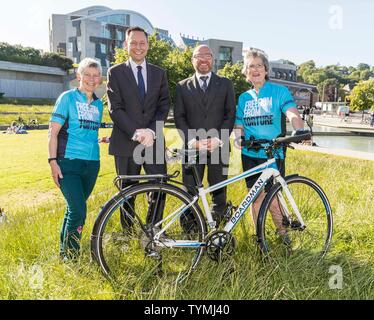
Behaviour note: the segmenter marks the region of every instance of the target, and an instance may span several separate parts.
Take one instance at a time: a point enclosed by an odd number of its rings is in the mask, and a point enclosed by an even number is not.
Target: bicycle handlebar
[[[265,144],[269,144],[269,147],[281,147],[286,146],[291,143],[299,143],[306,140],[310,140],[312,136],[313,135],[309,132],[301,134],[300,134],[288,137],[282,137],[270,140],[266,139],[258,139],[242,140],[241,142],[241,146],[249,148],[258,149],[263,148],[264,143]]]

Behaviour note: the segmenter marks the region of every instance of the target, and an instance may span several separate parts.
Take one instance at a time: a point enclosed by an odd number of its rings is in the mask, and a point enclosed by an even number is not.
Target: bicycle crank
[[[210,259],[217,262],[220,262],[225,260],[234,253],[235,248],[236,244],[236,241],[233,235],[225,231],[216,231],[208,236],[207,243],[207,254]]]

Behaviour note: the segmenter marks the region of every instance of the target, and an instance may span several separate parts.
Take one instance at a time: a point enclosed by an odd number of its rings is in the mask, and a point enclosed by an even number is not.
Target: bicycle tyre
[[[93,260],[98,263],[105,276],[118,281],[122,277],[135,280],[146,274],[154,275],[159,272],[161,267],[163,273],[174,273],[179,274],[193,271],[199,263],[205,248],[201,247],[196,249],[166,248],[161,250],[161,261],[145,257],[146,243],[149,239],[143,227],[149,230],[154,226],[146,225],[146,213],[144,208],[149,200],[149,195],[153,192],[161,192],[167,196],[164,211],[164,218],[180,207],[192,203],[192,197],[186,192],[171,184],[164,184],[144,183],[132,186],[114,196],[103,208],[99,214],[94,225],[91,237],[91,253]],[[176,219],[166,233],[175,240],[196,240],[200,242],[204,241],[207,233],[206,223],[200,208],[196,203],[189,209],[197,223],[195,233],[186,235],[180,224],[180,219]],[[119,215],[121,205],[133,197],[135,200],[134,209],[135,215],[130,237],[126,235],[120,222]]]
[[[282,227],[279,229],[275,224],[270,207],[273,202],[273,208],[279,206],[279,194],[285,194],[280,183],[275,184],[265,198],[261,206],[259,216],[257,223],[257,230],[258,240],[261,250],[265,255],[278,253],[286,249],[293,252],[299,251],[323,258],[327,252],[331,243],[333,231],[333,219],[332,210],[328,198],[322,189],[317,183],[310,179],[302,176],[295,175],[286,177],[285,180],[290,190],[306,226],[305,230],[301,230],[298,220],[293,212],[289,200],[284,196],[286,200],[287,209],[291,214],[291,221],[286,221],[284,217],[284,210],[279,210],[282,214]],[[285,230],[287,235],[287,241],[285,241],[285,237],[280,235],[278,230]]]

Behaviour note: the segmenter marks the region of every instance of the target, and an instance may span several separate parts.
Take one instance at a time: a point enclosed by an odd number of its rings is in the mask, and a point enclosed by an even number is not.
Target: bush
[[[39,50],[33,48],[27,47],[23,47],[20,45],[16,45],[14,46],[4,42],[0,42],[0,60],[12,62],[29,64],[46,66],[53,67],[57,67],[62,69],[66,71],[73,68],[73,61],[66,57],[61,56],[55,53],[43,53]]]

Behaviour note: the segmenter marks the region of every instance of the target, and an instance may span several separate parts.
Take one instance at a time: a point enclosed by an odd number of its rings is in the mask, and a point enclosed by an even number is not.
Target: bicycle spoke
[[[185,272],[189,273],[191,269],[195,267],[201,256],[203,251],[202,247],[195,248],[191,247],[169,247],[174,243],[183,240],[202,242],[205,234],[205,228],[204,221],[196,207],[190,204],[190,199],[180,195],[173,188],[164,190],[151,185],[147,188],[140,186],[139,188],[135,187],[125,195],[126,201],[118,202],[109,210],[102,213],[104,217],[101,225],[97,253],[99,261],[105,272],[116,278],[117,281],[131,281],[149,273],[160,274],[161,269],[163,274],[172,274],[176,275]],[[188,215],[183,212],[182,217],[188,216],[193,226],[192,232],[186,232],[178,208],[182,210],[188,207]],[[123,224],[123,216],[132,218],[130,224]]]
[[[289,200],[280,187],[273,195],[269,195],[269,197],[280,197],[276,195],[281,192],[285,202],[286,208],[277,213],[273,212],[274,206],[267,205],[262,211],[263,220],[261,233],[263,238],[262,245],[263,250],[267,253],[281,249],[282,245],[293,252],[297,252],[314,255],[319,252],[324,252],[327,248],[331,238],[332,226],[331,209],[327,201],[317,185],[306,178],[297,177],[288,182],[288,187],[294,199],[300,214],[305,224],[304,228],[301,228],[299,220],[291,205]],[[288,220],[283,216],[283,221],[287,220],[287,224],[280,225],[272,218],[280,212],[283,214],[287,210],[290,216]]]

